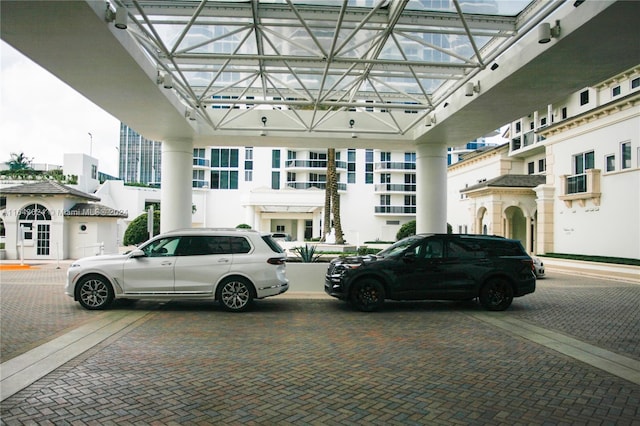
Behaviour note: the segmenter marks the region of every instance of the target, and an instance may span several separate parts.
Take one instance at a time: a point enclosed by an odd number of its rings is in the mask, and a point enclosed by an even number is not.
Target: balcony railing
[[[573,202],[577,201],[580,206],[584,207],[587,200],[592,200],[596,207],[600,205],[601,192],[600,187],[600,169],[587,169],[584,173],[572,175],[564,175],[560,176],[561,186],[563,193],[559,195],[559,199],[564,200],[566,207],[572,207]]]
[[[326,170],[327,166],[327,160],[311,160],[293,159],[289,159],[291,160],[286,160],[285,165],[286,168],[303,168],[322,169]],[[343,161],[336,161],[336,169],[347,169],[347,163]]]
[[[416,192],[416,184],[393,184],[388,183],[384,184],[375,184],[375,192]]]
[[[375,170],[416,170],[416,163],[412,162],[380,162],[375,164]]]
[[[535,131],[530,131],[525,133],[521,136],[514,137],[511,141],[511,151],[515,151],[535,144],[539,142],[546,140],[544,137],[536,134]]]
[[[202,158],[193,158],[193,164],[194,166],[198,166],[209,167],[210,163],[210,161],[206,159]]]
[[[192,187],[195,188],[208,188],[209,186],[208,182],[204,180],[192,180]]]
[[[322,189],[322,190],[326,189],[326,182],[301,182],[287,182],[286,186],[289,188],[298,189],[308,189],[313,188]],[[345,183],[338,183],[338,191],[346,191],[347,187]]]
[[[566,177],[566,192],[565,190],[566,195],[587,192],[587,177],[586,173],[575,175]]]
[[[378,214],[416,214],[416,206],[397,206],[385,205],[383,206],[375,206],[375,213]]]

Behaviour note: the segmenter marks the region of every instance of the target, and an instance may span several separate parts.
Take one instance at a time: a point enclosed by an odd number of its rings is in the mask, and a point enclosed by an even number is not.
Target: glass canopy
[[[427,114],[481,70],[488,66],[523,34],[530,30],[532,20],[549,13],[555,2],[522,0],[330,0],[320,1],[270,0],[222,1],[170,0],[110,0],[114,10],[126,8],[128,16],[128,30],[158,70],[158,83],[172,88],[191,113],[199,116],[214,129],[223,128],[230,120],[220,110],[264,109],[293,111],[310,132],[325,115],[337,111],[360,111],[393,114]],[[393,131],[401,133],[407,130],[404,124]]]

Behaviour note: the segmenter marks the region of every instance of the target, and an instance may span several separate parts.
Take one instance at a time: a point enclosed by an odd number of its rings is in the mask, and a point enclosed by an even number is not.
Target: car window
[[[408,237],[397,242],[383,250],[376,255],[380,257],[385,257],[398,255],[404,252],[419,241],[423,240],[424,237],[418,236],[411,236],[413,237]]]
[[[264,235],[263,234],[262,239],[269,247],[273,252],[279,253],[283,253],[284,251],[282,247],[269,235]]]
[[[482,258],[486,256],[485,251],[478,243],[471,241],[447,241],[447,258],[456,258],[461,259],[468,258]]]
[[[145,246],[142,249],[146,256],[150,257],[171,256],[176,256],[176,251],[180,241],[180,237],[168,237],[156,240]]]
[[[231,251],[233,253],[249,253],[251,250],[251,245],[246,238],[242,237],[230,237]]]
[[[212,237],[206,236],[184,236],[181,240],[179,247],[176,253],[181,256],[189,256],[208,255],[213,253],[215,249],[214,245],[212,241]]]
[[[439,258],[443,258],[443,244],[442,240],[436,239],[429,239],[423,242],[420,246],[418,256],[419,257],[427,259]]]

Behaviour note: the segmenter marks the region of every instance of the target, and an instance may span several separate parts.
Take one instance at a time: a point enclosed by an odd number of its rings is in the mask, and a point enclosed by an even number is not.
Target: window
[[[373,164],[374,154],[372,149],[367,149],[365,152],[365,184],[373,184],[374,179],[373,176]]]
[[[415,163],[416,161],[416,153],[414,152],[409,152],[405,153],[405,162],[410,163]]]
[[[562,113],[562,119],[567,119],[568,115],[568,111],[566,107],[563,107],[562,110],[561,115]]]
[[[253,175],[253,147],[245,147],[245,158],[244,167],[245,171],[244,175],[245,177],[245,181],[248,182],[252,181]]]
[[[528,174],[530,174],[530,175],[535,173],[534,166],[534,162],[529,162],[527,165],[528,170]]]
[[[91,178],[93,179],[97,179],[98,171],[97,165],[93,164],[91,166]]]
[[[212,167],[225,168],[237,168],[239,163],[238,161],[239,149],[217,149],[215,148],[211,150],[211,163]]]
[[[621,144],[621,169],[626,169],[631,168],[631,143],[629,142],[625,142]]]
[[[384,184],[387,183],[387,184],[391,182],[391,174],[385,173],[384,173],[380,175],[380,183]]]
[[[390,195],[380,195],[380,205],[383,206],[390,206],[391,202],[390,199],[391,201]]]
[[[280,189],[280,172],[274,171],[273,173],[272,171],[271,188],[274,189]]]
[[[574,174],[580,174],[585,172],[585,170],[594,168],[594,154],[593,150],[588,152],[582,153],[574,156]]]
[[[211,189],[238,189],[238,171],[218,170],[220,171],[211,171]]]
[[[615,86],[617,87],[613,87],[612,91],[612,95],[613,97],[618,96],[621,94],[621,87],[619,86]]]
[[[515,128],[515,132],[518,133],[522,132],[521,131],[521,122],[516,122]]]
[[[635,89],[639,87],[640,87],[640,77],[638,77],[631,80],[631,89]]]
[[[547,125],[547,119],[548,118],[545,117],[541,118],[540,123],[540,127],[543,127]]]
[[[539,159],[538,162],[538,171],[541,172],[545,172],[546,170],[546,159]]]
[[[567,178],[567,183],[566,194],[573,194],[587,192],[587,182],[585,170],[594,168],[594,151],[574,155],[573,160],[574,175]]]
[[[405,195],[404,198],[404,206],[416,206],[416,196],[414,195]]]
[[[581,106],[585,105],[589,103],[589,92],[590,91],[586,90],[580,93],[580,104]]]
[[[157,240],[150,244],[146,245],[143,249],[144,252],[147,257],[157,257],[176,256],[176,250],[180,241],[180,237],[168,237]]]
[[[383,162],[390,162],[391,160],[391,152],[380,152],[380,161]]]
[[[272,168],[276,169],[280,168],[280,154],[281,154],[280,150],[276,149],[275,149],[273,150],[272,151]]]
[[[605,163],[606,171],[609,172],[615,171],[615,155],[613,154],[609,155],[608,154],[605,158]]]
[[[351,184],[356,183],[356,149],[348,149],[347,154],[347,183]]]

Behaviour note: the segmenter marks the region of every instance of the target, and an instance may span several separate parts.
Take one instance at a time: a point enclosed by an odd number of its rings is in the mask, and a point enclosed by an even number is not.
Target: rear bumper
[[[282,294],[289,290],[289,282],[279,283],[275,285],[258,289],[257,294],[257,299],[261,299]]]

